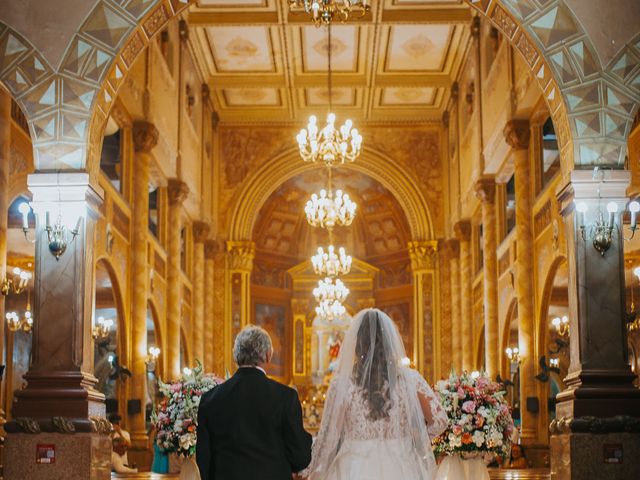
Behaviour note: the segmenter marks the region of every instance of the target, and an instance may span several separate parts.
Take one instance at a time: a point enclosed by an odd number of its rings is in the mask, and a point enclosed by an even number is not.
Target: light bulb
[[[612,201],[607,204],[607,211],[610,213],[615,213],[618,211],[618,207],[617,203]]]
[[[27,215],[30,211],[30,209],[29,205],[25,202],[24,202],[20,204],[18,208],[19,212],[23,215]]]
[[[634,201],[630,202],[628,207],[631,213],[636,213],[640,211],[640,203],[637,201]]]

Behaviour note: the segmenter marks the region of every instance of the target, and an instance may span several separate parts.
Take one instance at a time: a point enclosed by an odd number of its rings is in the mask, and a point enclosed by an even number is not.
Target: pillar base
[[[29,371],[25,376],[27,383],[26,388],[15,392],[12,414],[14,418],[23,417],[40,418],[45,417],[50,418],[55,416],[76,418],[105,417],[105,410],[104,395],[96,390],[94,386],[97,382],[94,376],[80,371],[40,372]]]
[[[551,468],[551,480],[577,480],[592,479],[625,480],[635,478],[640,478],[640,433],[585,433],[567,432],[569,433],[553,434],[550,438]],[[616,461],[616,455],[620,450],[622,455],[621,463],[607,463],[607,461]]]
[[[6,435],[4,450],[4,480],[66,480],[70,479],[109,480],[111,476],[111,439],[109,434],[95,432],[70,434],[48,432],[34,433],[11,433]],[[51,463],[36,463],[36,454],[39,445],[53,446],[55,450],[55,461]]]

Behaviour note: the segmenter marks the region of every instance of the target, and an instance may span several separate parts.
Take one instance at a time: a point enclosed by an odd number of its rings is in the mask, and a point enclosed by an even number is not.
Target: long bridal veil
[[[375,309],[366,309],[357,314],[345,335],[338,360],[338,364],[328,391],[320,431],[313,447],[313,461],[305,473],[313,480],[320,480],[336,477],[330,474],[337,458],[341,456],[353,440],[369,442],[373,441],[383,449],[395,442],[401,441],[410,455],[421,478],[432,478],[436,467],[426,423],[416,392],[418,373],[405,366],[406,356],[401,337],[393,321],[382,311]]]

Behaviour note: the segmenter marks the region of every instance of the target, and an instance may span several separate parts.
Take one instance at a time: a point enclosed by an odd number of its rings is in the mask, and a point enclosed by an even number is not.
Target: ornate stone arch
[[[164,336],[162,328],[163,327],[160,315],[154,299],[149,298],[147,302],[147,311],[151,311],[151,317],[154,324],[156,340],[156,346],[160,347],[163,361],[159,362],[158,369],[159,377],[162,377],[167,368],[166,368],[168,360],[166,346],[164,342]]]
[[[127,343],[129,328],[129,319],[124,304],[121,283],[116,270],[108,256],[103,255],[95,259],[94,269],[97,269],[98,265],[103,265],[108,274],[112,284],[112,289],[118,315],[117,331],[119,332],[118,337],[118,343],[119,355],[121,363],[125,365],[129,365],[130,353]]]
[[[504,352],[509,345],[510,328],[511,322],[517,313],[517,298],[512,298],[507,311],[501,334],[500,341],[499,359],[500,371],[503,378],[509,378],[505,375],[508,371],[509,366]]]
[[[640,105],[640,70],[636,68],[640,51],[639,36],[623,48],[615,58],[606,65],[602,64],[590,37],[572,11],[563,0],[465,0],[469,5],[492,21],[525,59],[544,93],[555,126],[561,152],[562,169],[565,175],[576,165],[580,166],[598,164],[623,165],[626,153],[626,142],[635,113]]]
[[[135,60],[161,28],[190,4],[193,0],[132,0],[128,1],[98,0],[72,37],[57,69],[48,64],[43,55],[11,27],[0,22],[0,79],[21,106],[28,121],[34,148],[34,163],[37,170],[87,170],[93,174],[97,173],[102,136],[108,115],[117,94]]]
[[[265,162],[249,177],[236,197],[236,201],[232,207],[229,234],[229,240],[246,240],[251,238],[255,222],[261,208],[268,198],[283,182],[305,171],[322,168],[323,167],[306,163],[301,160],[296,149],[292,148]],[[340,167],[361,172],[372,177],[386,187],[404,207],[413,240],[430,240],[434,238],[434,233],[429,206],[409,172],[405,172],[403,168],[392,159],[379,152],[365,147],[361,156],[355,163]]]
[[[549,307],[555,278],[560,267],[568,259],[563,255],[558,255],[553,260],[547,270],[543,287],[540,297],[540,306],[538,310],[538,314],[536,319],[537,323],[535,327],[536,337],[536,351],[538,359],[542,355],[546,354],[548,330],[549,326],[547,322],[547,314]]]

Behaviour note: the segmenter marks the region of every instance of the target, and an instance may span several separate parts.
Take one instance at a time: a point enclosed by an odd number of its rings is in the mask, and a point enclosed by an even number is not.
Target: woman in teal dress
[[[157,443],[156,438],[156,431],[153,427],[149,436],[153,443],[153,460],[151,470],[154,473],[159,473],[164,474],[169,473],[169,458],[167,452],[160,447]]]

